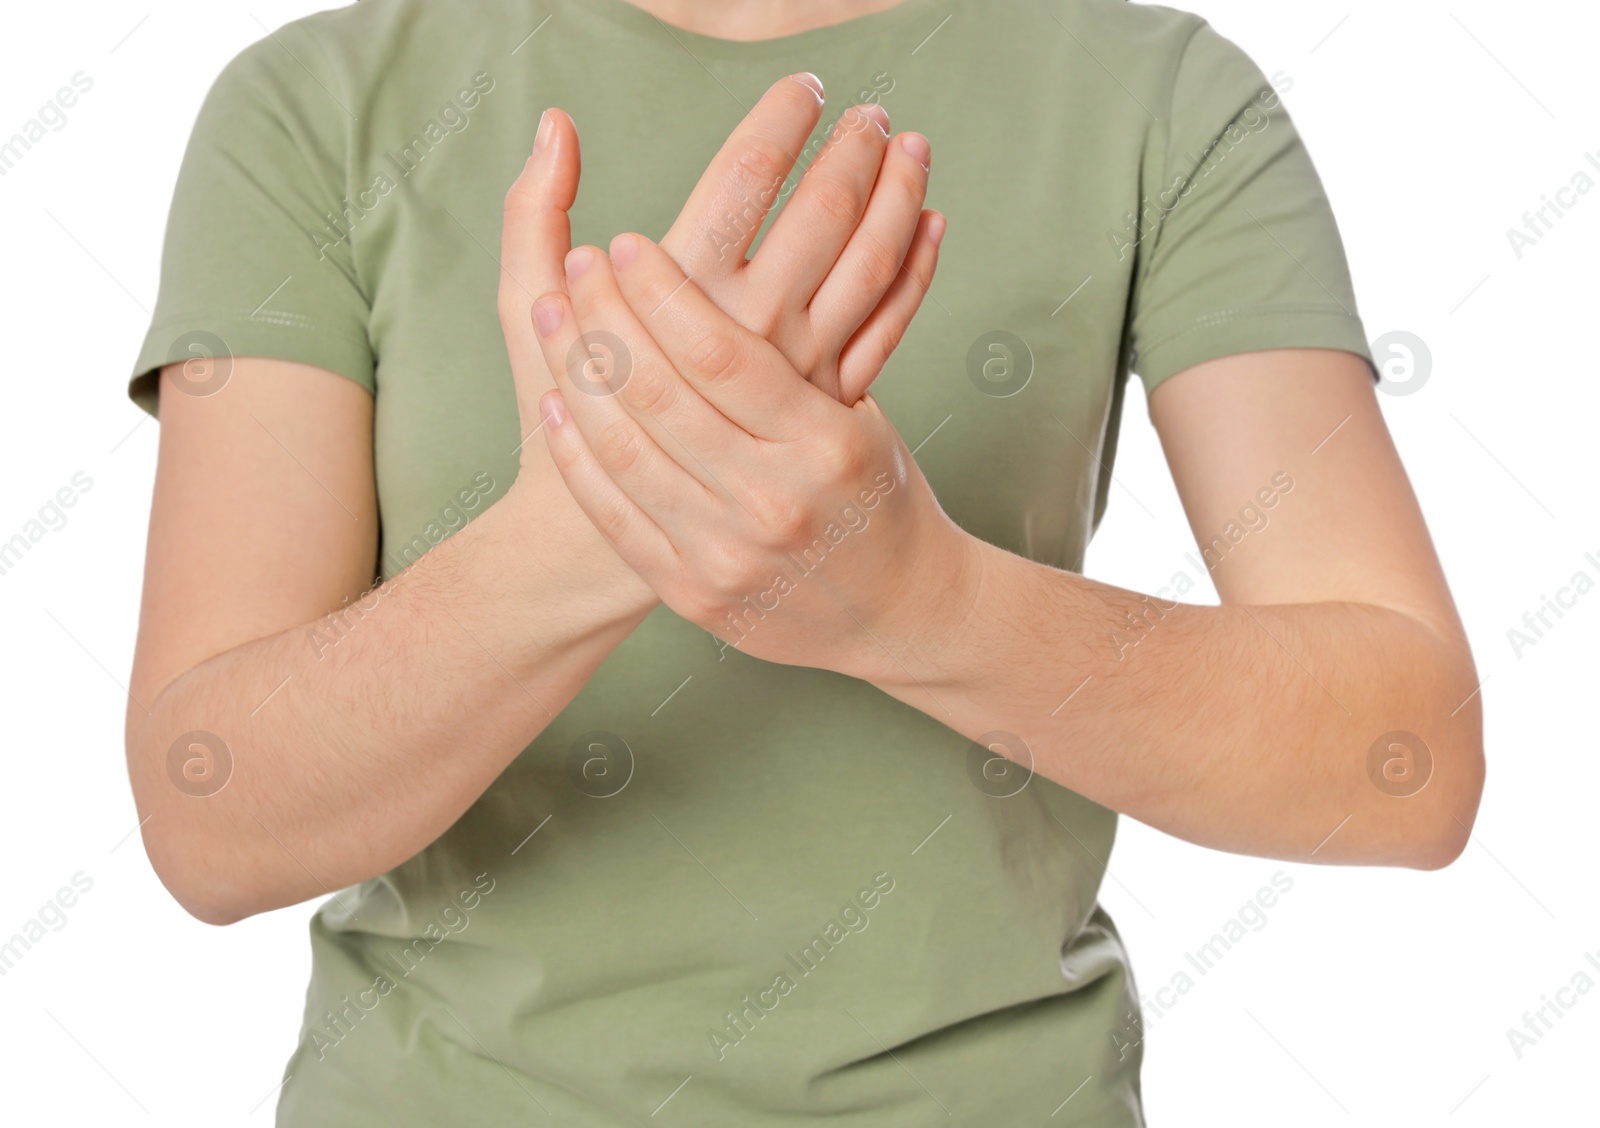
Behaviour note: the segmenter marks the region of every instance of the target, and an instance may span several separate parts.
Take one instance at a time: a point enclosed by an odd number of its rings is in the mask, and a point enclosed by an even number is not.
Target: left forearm
[[[572,496],[624,560],[670,609],[756,659],[831,669],[872,683],[974,739],[983,739],[1092,800],[1204,845],[1287,858],[1438,867],[1458,854],[1476,810],[1482,769],[1475,671],[1425,528],[1386,433],[1362,358],[1329,350],[1273,350],[1165,381],[1150,401],[1193,529],[1214,528],[1242,496],[1238,517],[1252,526],[1293,487],[1296,501],[1274,514],[1275,533],[1228,562],[1227,607],[1169,606],[1028,561],[975,539],[951,522],[887,413],[869,393],[848,406],[804,379],[784,351],[727,315],[664,249],[636,234],[613,239],[613,256],[581,247],[565,256],[566,290],[544,294],[534,319],[545,365],[558,387],[542,398],[545,443]],[[626,342],[633,375],[610,396],[576,382],[566,360],[596,330]],[[933,275],[935,231],[920,218],[927,253],[883,293],[895,312],[884,338],[897,340]],[[850,342],[849,316],[820,340],[829,356]],[[798,340],[817,335],[816,324],[795,323]]]
[[[1399,611],[1363,603],[1194,606],[1139,595],[1022,559],[987,544],[968,549],[964,606],[931,613],[948,621],[928,621],[870,677],[881,688],[976,740],[997,732],[1020,738],[1036,772],[1106,806],[1186,839],[1218,849],[1302,860],[1434,867],[1459,854],[1473,817],[1483,771],[1476,675],[1465,643]],[[994,752],[1018,758],[1015,740],[994,740]]]

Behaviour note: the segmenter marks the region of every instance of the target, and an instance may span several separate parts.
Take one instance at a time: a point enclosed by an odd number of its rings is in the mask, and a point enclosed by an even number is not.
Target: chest
[[[952,517],[973,533],[1018,553],[1069,568],[1079,564],[1105,486],[1107,437],[1119,415],[1129,270],[1107,233],[1117,228],[1134,176],[1132,161],[1112,152],[1090,161],[1073,141],[1073,114],[1044,123],[1064,139],[1019,162],[1015,144],[983,123],[1004,110],[1016,92],[958,97],[878,71],[858,83],[904,127],[928,133],[936,153],[929,201],[950,219],[937,276],[912,327],[873,389]],[[463,524],[465,492],[479,508],[503,491],[515,475],[518,423],[508,364],[496,314],[501,201],[529,149],[529,130],[498,109],[545,103],[569,106],[584,132],[584,177],[572,216],[574,243],[606,243],[617,231],[636,230],[659,239],[733,121],[707,107],[697,124],[665,133],[646,116],[625,117],[584,87],[551,93],[503,80],[484,100],[470,131],[449,135],[421,160],[385,164],[395,182],[362,232],[363,263],[373,288],[372,344],[378,356],[375,451],[386,546],[412,541],[429,527],[447,532]]]

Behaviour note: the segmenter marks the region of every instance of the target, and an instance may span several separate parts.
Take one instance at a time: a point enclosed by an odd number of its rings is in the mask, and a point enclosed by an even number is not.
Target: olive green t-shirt
[[[283,27],[228,65],[203,107],[175,190],[154,324],[137,362],[131,394],[154,411],[159,365],[222,351],[316,364],[373,392],[382,576],[393,575],[501,496],[517,470],[518,416],[495,304],[503,196],[527,158],[541,110],[558,104],[576,119],[585,152],[573,240],[603,244],[623,229],[661,238],[718,146],[772,80],[803,69],[819,74],[830,97],[817,137],[854,101],[874,101],[934,144],[930,203],[950,218],[935,285],[874,390],[951,516],[972,534],[1044,564],[1076,570],[1104,509],[1128,372],[1149,386],[1218,355],[1287,346],[1367,352],[1338,232],[1317,174],[1274,86],[1241,51],[1192,14],[1119,0],[908,0],[887,11],[777,40],[735,43],[671,28],[621,0],[370,0]],[[1141,1125],[1139,1007],[1122,942],[1096,897],[1114,837],[1114,813],[1040,777],[1031,778],[936,720],[853,678],[750,659],[661,607],[607,659],[587,686],[450,830],[408,862],[326,903],[311,921],[314,979],[277,1113],[279,1125],[872,1125]]]

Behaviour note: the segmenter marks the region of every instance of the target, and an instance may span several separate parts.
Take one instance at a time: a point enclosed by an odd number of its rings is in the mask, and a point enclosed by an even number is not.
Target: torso
[[[449,832],[411,861],[319,912],[306,1032],[282,1097],[280,1124],[435,1123],[539,1120],[588,1125],[646,1124],[660,1101],[663,1122],[764,1126],[832,1114],[841,1126],[949,1123],[992,1124],[1042,1118],[1086,1076],[1092,1079],[1070,1108],[1097,1124],[1138,1124],[1136,1009],[1120,942],[1095,900],[1115,829],[1113,813],[1040,777],[983,775],[987,753],[931,717],[841,675],[750,660],[661,608],[612,654],[587,687]],[[732,44],[672,31],[619,0],[534,6],[370,0],[306,24],[354,97],[350,184],[375,204],[346,225],[378,355],[375,444],[386,576],[503,492],[515,473],[518,419],[495,309],[501,199],[527,155],[541,109],[559,104],[577,121],[585,153],[573,241],[602,243],[623,229],[661,237],[718,144],[773,78],[802,68],[820,74],[830,94],[823,128],[854,100],[880,101],[898,128],[925,132],[935,147],[929,204],[950,217],[938,277],[912,329],[873,389],[952,517],[974,535],[1041,562],[1076,570],[1104,502],[1127,365],[1125,322],[1135,260],[1107,238],[1139,204],[1149,118],[1130,90],[1155,101],[1195,18],[1111,1],[935,4],[912,0],[874,16],[778,41]],[[477,82],[478,98],[455,133],[439,110]],[[364,990],[359,1017],[340,1026],[324,1016]]]

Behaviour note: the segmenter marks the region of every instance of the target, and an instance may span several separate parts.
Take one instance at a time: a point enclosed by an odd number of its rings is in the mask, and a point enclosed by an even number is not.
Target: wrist
[[[603,627],[638,622],[660,603],[657,595],[612,548],[575,501],[553,466],[524,466],[503,497],[481,516],[516,600],[542,616],[553,614],[584,617]]]
[[[980,616],[995,549],[954,524],[942,511],[937,511],[928,531],[911,544],[906,554],[912,563],[906,574],[895,577],[879,613],[871,620],[851,661],[852,669],[843,671],[894,693],[897,688],[953,684],[959,677],[957,660],[961,645]]]

